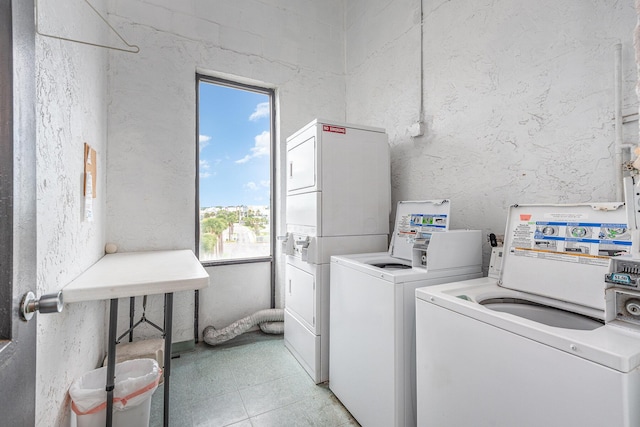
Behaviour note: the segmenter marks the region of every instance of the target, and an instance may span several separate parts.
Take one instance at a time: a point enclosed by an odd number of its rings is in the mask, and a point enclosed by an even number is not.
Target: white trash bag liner
[[[123,412],[142,405],[149,409],[150,399],[158,385],[161,374],[161,370],[156,360],[152,359],[134,359],[115,364],[115,386],[113,396],[114,422],[119,412]],[[87,373],[73,382],[68,390],[72,400],[72,410],[78,417],[78,425],[94,425],[96,421],[104,424],[107,394],[106,389],[106,381],[107,367],[103,367]],[[81,423],[83,418],[90,423]]]

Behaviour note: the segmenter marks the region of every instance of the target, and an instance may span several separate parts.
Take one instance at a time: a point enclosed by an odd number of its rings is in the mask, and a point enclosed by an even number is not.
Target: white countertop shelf
[[[188,290],[200,289],[208,286],[209,276],[191,250],[133,252],[107,254],[82,274],[62,289],[64,302],[68,303],[169,293]]]

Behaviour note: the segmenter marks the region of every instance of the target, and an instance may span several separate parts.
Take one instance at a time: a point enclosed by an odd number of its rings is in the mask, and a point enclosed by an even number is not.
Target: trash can
[[[161,373],[158,363],[153,359],[134,359],[115,364],[115,386],[113,396],[113,427],[149,427],[151,398],[158,385]],[[103,427],[106,422],[106,404],[107,392],[105,392],[107,367],[103,367],[87,373],[73,382],[69,390],[72,402],[71,407],[77,418],[77,427]]]
[[[116,364],[127,360],[147,358],[153,359],[157,361],[162,371],[164,364],[164,356],[165,340],[162,338],[157,338],[153,339],[145,339],[132,342],[127,342],[116,344]],[[108,360],[108,356],[104,358],[103,366],[107,366]],[[163,376],[161,374],[159,384],[162,384],[163,380]]]

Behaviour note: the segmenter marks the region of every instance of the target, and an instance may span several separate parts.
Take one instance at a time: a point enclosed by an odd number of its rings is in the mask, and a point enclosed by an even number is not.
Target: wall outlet
[[[488,277],[499,279],[502,267],[503,257],[504,248],[501,246],[492,248],[491,256],[489,266],[488,273]]]

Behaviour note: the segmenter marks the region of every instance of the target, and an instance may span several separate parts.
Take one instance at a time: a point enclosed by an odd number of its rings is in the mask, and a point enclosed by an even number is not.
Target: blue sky
[[[199,138],[200,174],[200,206],[269,205],[270,162],[269,158],[270,140],[270,112],[268,95],[208,83],[200,82]]]

